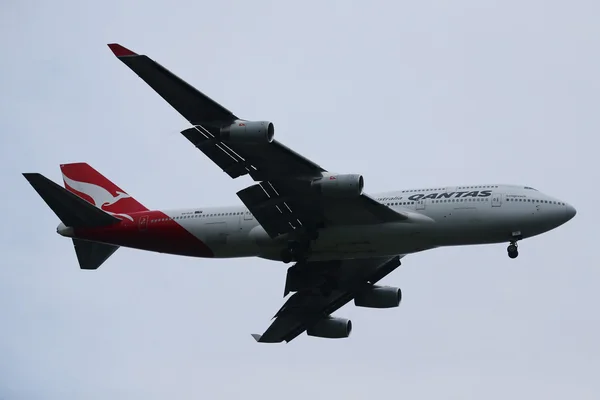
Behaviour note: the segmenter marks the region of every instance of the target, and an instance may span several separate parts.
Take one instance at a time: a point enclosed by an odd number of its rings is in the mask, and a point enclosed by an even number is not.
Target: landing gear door
[[[500,207],[502,204],[502,194],[498,193],[494,193],[492,196],[492,207]]]

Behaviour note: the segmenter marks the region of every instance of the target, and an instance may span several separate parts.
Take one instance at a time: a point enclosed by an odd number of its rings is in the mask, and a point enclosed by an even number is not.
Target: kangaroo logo
[[[105,208],[103,207],[112,205],[123,199],[132,197],[126,193],[117,191],[117,196],[113,196],[109,191],[102,187],[94,184],[72,180],[63,173],[63,177],[66,184],[75,190],[84,194],[93,200],[95,206],[112,215],[128,219],[133,222],[133,218],[129,215],[125,214],[113,213],[103,209]]]

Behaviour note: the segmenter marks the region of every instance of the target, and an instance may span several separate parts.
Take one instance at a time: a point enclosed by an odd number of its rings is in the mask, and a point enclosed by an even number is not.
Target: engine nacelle
[[[352,330],[352,324],[350,320],[341,318],[337,318],[329,316],[320,320],[313,326],[307,330],[307,335],[317,337],[336,339],[339,338],[348,338]]]
[[[390,287],[374,286],[358,294],[354,300],[355,305],[359,307],[376,308],[389,308],[398,307],[401,301],[402,295],[400,288]]]
[[[239,120],[232,124],[220,129],[221,140],[232,143],[269,143],[273,141],[274,135],[274,126],[271,122],[265,121],[243,121]]]
[[[341,174],[339,175],[332,175],[323,177],[312,181],[311,186],[319,193],[326,197],[357,197],[362,194],[364,186],[364,180],[361,174]]]

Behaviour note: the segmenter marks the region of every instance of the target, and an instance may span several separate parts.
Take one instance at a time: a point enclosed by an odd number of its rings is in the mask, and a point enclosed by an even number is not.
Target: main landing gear
[[[289,263],[293,261],[306,261],[310,253],[310,245],[311,241],[317,240],[319,235],[317,230],[310,230],[312,231],[307,231],[305,237],[301,239],[297,240],[293,240],[289,241],[286,249],[282,250],[281,255],[281,259],[285,264]]]
[[[303,261],[308,257],[309,245],[309,241],[294,241],[296,240],[288,242],[287,248],[282,251],[281,255],[281,259],[285,264],[289,263],[293,261]]]

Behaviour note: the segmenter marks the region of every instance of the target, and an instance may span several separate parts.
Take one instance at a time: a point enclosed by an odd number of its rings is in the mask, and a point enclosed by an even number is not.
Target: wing
[[[364,194],[351,198],[328,198],[317,195],[309,189],[303,187],[302,182],[291,181],[265,181],[246,188],[238,192],[238,196],[272,238],[299,230],[315,230],[325,226],[373,224],[397,221],[408,221],[411,215],[407,213],[399,213]]]
[[[388,258],[354,259],[350,260],[310,263],[306,265],[297,265],[289,269],[299,268],[323,272],[328,276],[328,282],[335,282],[336,289],[331,291],[328,295],[323,294],[323,274],[319,273],[314,276],[311,282],[292,296],[288,300],[276,314],[275,319],[266,331],[261,335],[255,334],[251,335],[259,342],[272,343],[285,341],[289,342],[305,331],[310,329],[321,320],[329,318],[331,314],[355,298],[359,293],[380,280],[398,267],[403,256],[397,256]],[[286,293],[289,289],[290,276],[289,271],[286,283]]]
[[[194,126],[181,133],[232,178],[248,174],[258,183],[239,192],[238,196],[272,238],[288,233],[316,230],[323,226],[368,224],[410,220],[411,216],[406,213],[398,213],[364,194],[353,198],[329,199],[316,195],[309,185],[312,180],[321,178],[328,172],[318,165],[276,141],[260,143],[232,143],[221,140],[219,128],[241,120],[230,111],[199,91],[147,56],[137,54],[117,44],[108,44],[113,53]]]
[[[128,49],[118,44],[108,44],[109,47],[118,58],[132,70],[193,125],[197,125],[211,121],[219,121],[226,122],[238,119],[235,115],[228,110],[194,88],[162,66],[145,55],[139,55]]]
[[[181,79],[164,67],[145,55],[139,55],[118,44],[108,44],[110,48],[117,57],[151,87],[195,127],[183,131],[182,134],[228,174],[233,178],[248,174],[255,180],[269,180],[291,176],[319,176],[324,169],[276,141],[258,144],[227,144],[219,140],[213,128],[231,124],[240,118]]]

